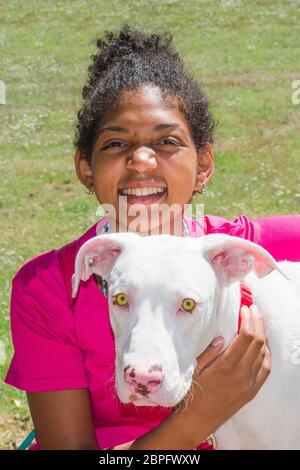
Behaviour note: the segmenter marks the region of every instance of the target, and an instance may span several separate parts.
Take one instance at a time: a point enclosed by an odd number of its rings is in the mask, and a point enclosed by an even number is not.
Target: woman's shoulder
[[[205,215],[203,223],[204,223],[204,230],[205,234],[213,234],[220,233],[245,238],[249,240],[255,241],[259,233],[255,233],[259,228],[255,228],[252,222],[247,215],[240,215],[233,218],[233,220],[229,220],[223,217],[214,215]]]
[[[199,236],[219,233],[242,237],[253,241],[257,238],[259,230],[259,226],[255,227],[251,220],[245,215],[236,216],[233,220],[229,220],[223,217],[214,215],[205,215],[201,218],[196,220],[194,219],[187,220],[189,224],[190,232],[192,235],[197,237]]]
[[[58,268],[57,257],[57,249],[52,249],[52,250],[42,253],[26,261],[19,269],[13,277],[12,281],[24,285],[22,286],[30,287],[34,279],[40,280],[48,273],[52,273]]]
[[[20,284],[30,290],[37,289],[40,284],[54,282],[59,277],[61,281],[61,274],[60,253],[68,251],[68,255],[71,250],[74,255],[74,260],[77,252],[82,244],[90,238],[95,235],[98,222],[92,226],[78,238],[71,241],[59,248],[52,249],[42,253],[26,261],[15,274],[12,281]],[[69,260],[72,263],[71,257],[64,257],[65,260]]]
[[[252,219],[245,215],[240,215],[232,220],[228,220],[222,217],[211,215],[205,215],[201,222],[205,235],[221,233],[246,239],[253,242],[257,243],[271,253],[276,260],[300,261],[300,214],[287,214],[285,215],[273,215],[265,217],[261,217]]]

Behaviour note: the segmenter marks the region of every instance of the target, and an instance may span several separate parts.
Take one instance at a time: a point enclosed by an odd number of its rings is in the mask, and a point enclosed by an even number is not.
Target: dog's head
[[[87,280],[93,272],[107,280],[110,321],[115,336],[116,356],[116,388],[119,399],[124,403],[132,402],[137,405],[149,405],[174,406],[184,397],[190,388],[197,357],[211,342],[217,329],[216,300],[220,287],[229,285],[244,278],[252,268],[258,277],[264,277],[274,269],[279,269],[275,261],[267,251],[255,244],[238,238],[225,235],[210,235],[199,238],[187,238],[168,235],[156,235],[145,237],[132,233],[102,234],[88,241],[82,246],[77,254],[73,279],[73,297],[76,296],[80,280]]]

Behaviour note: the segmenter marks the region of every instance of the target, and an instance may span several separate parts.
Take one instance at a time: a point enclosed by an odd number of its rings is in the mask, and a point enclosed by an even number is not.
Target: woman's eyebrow
[[[153,130],[157,131],[166,129],[171,128],[176,128],[179,130],[183,131],[179,124],[177,123],[162,123],[164,124],[160,124],[153,127]],[[112,126],[108,127],[105,127],[99,130],[98,135],[98,136],[105,131],[120,132],[125,132],[123,133],[129,132],[129,129],[117,126]]]

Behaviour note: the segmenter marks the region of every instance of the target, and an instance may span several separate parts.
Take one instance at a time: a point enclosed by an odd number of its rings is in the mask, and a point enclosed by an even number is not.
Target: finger
[[[241,360],[246,352],[254,336],[253,324],[250,321],[250,314],[248,306],[243,306],[240,311],[241,321],[240,330],[239,334],[235,337],[229,346],[223,354],[224,359],[228,360],[233,367],[237,365]]]
[[[262,349],[265,347],[266,341],[264,329],[264,324],[262,315],[259,312],[256,305],[251,305],[250,310],[250,321],[251,325],[250,330],[254,332],[253,339],[250,344],[244,356],[243,361],[244,366],[249,369],[253,367],[254,363],[258,358],[261,353]]]
[[[257,376],[260,370],[265,359],[267,346],[265,344],[261,349],[258,355],[251,368],[252,378],[253,376],[253,382],[256,383]]]
[[[255,381],[255,385],[257,390],[259,390],[269,375],[271,371],[272,363],[272,357],[270,349],[266,346],[265,356],[260,368],[257,374]]]
[[[249,309],[250,311],[250,321],[253,321],[253,327],[256,338],[257,337],[263,338],[265,340],[264,320],[262,315],[255,304],[252,304]]]
[[[224,338],[220,336],[216,338],[212,341],[212,342],[200,356],[198,356],[197,361],[197,365],[195,371],[196,373],[200,373],[201,371],[215,360],[219,354],[224,344]]]

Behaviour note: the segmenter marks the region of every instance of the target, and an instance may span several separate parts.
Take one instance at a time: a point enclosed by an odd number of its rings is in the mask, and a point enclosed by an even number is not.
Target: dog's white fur
[[[116,352],[116,388],[119,399],[125,403],[132,401],[132,392],[124,379],[124,370],[130,365],[138,370],[147,372],[153,364],[161,364],[164,377],[161,386],[147,397],[135,393],[134,403],[138,406],[173,406],[181,401],[190,390],[197,357],[204,351],[214,338],[220,335],[225,337],[225,348],[237,333],[240,298],[239,280],[243,279],[252,291],[254,302],[263,316],[266,333],[272,353],[272,372],[254,399],[242,408],[215,433],[218,449],[300,449],[300,263],[283,262],[277,263],[265,249],[249,241],[226,235],[209,235],[199,238],[187,238],[168,235],[155,235],[146,237],[133,233],[102,234],[86,242],[81,248],[76,258],[73,280],[73,297],[75,297],[81,280],[87,280],[93,272],[108,280],[110,322],[115,336]],[[128,308],[112,304],[112,296],[122,291],[128,295]],[[192,298],[198,302],[192,314],[180,309],[183,298]]]

